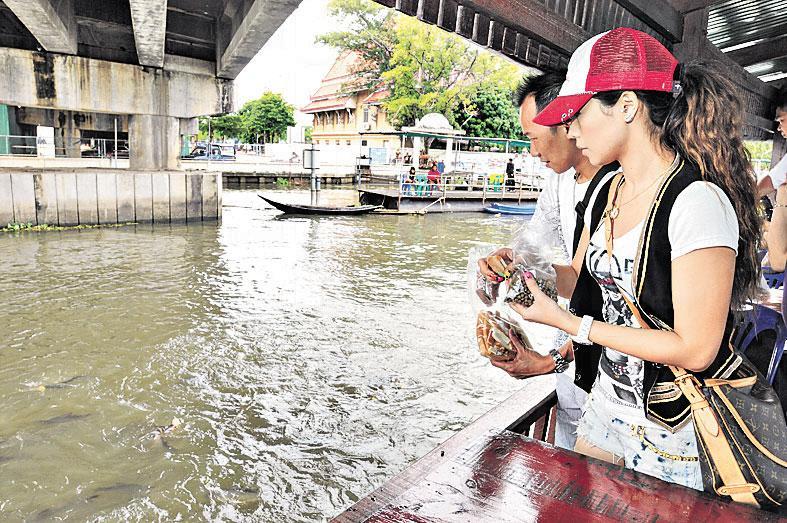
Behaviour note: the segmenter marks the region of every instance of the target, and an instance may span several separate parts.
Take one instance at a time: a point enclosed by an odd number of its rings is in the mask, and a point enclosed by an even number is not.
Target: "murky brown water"
[[[504,242],[516,220],[478,214],[312,218],[280,218],[251,192],[225,191],[223,222],[217,223],[0,235],[0,399],[0,520],[146,520],[320,521],[342,510],[510,394],[518,384],[489,365],[476,353],[465,281],[466,251],[478,242]],[[149,436],[156,426],[169,424],[174,416],[184,423],[164,439]],[[352,191],[323,191],[323,201],[342,201],[353,198]],[[283,199],[309,201],[308,192],[279,193]]]

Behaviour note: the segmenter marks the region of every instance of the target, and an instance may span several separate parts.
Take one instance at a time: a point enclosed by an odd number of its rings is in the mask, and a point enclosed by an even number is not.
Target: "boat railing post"
[[[482,205],[485,205],[486,192],[488,179],[485,173],[483,176],[482,201]]]

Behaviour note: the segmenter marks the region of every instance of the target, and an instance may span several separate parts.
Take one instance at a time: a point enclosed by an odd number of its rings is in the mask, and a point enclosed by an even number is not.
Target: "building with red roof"
[[[369,88],[360,67],[362,58],[355,52],[342,52],[322,81],[320,86],[310,99],[310,103],[299,110],[313,116],[312,141],[323,149],[334,147],[377,147],[390,148],[391,144],[392,136],[369,135],[365,137],[364,133],[382,133],[396,131],[388,121],[382,103],[389,94],[386,88]]]

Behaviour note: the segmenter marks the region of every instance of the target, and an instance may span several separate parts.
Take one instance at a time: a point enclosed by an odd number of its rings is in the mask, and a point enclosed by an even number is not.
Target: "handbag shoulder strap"
[[[729,495],[734,501],[760,507],[752,493],[760,490],[758,486],[747,482],[738,465],[729,443],[721,430],[716,415],[702,391],[700,382],[693,374],[680,367],[670,365],[669,367],[675,376],[674,382],[679,388],[690,404],[696,430],[705,450],[712,458],[723,484],[717,491],[720,495]],[[607,253],[611,263],[613,248],[613,218],[611,214],[615,199],[623,182],[619,173],[614,179],[603,216],[604,222]],[[639,310],[629,298],[626,293],[619,289],[622,297],[641,327],[646,330],[650,328],[643,318]]]
[[[591,180],[586,190],[585,195],[581,201],[577,202],[574,210],[576,214],[576,224],[573,237],[573,252],[576,252],[585,224],[585,213],[592,197],[600,183],[605,179],[608,174],[620,168],[620,165],[617,161],[602,167]]]

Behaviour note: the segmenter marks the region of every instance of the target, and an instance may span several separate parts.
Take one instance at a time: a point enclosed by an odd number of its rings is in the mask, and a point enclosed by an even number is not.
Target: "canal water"
[[[0,399],[0,520],[129,520],[322,521],[341,511],[515,391],[519,384],[477,355],[465,276],[468,250],[479,243],[504,243],[520,220],[481,214],[284,218],[249,191],[225,191],[222,222],[36,233],[0,234]],[[354,198],[354,191],[323,191],[325,203],[344,203]],[[308,191],[269,192],[289,202],[308,202]],[[182,423],[162,437],[151,435],[157,427],[169,425],[175,417]]]

